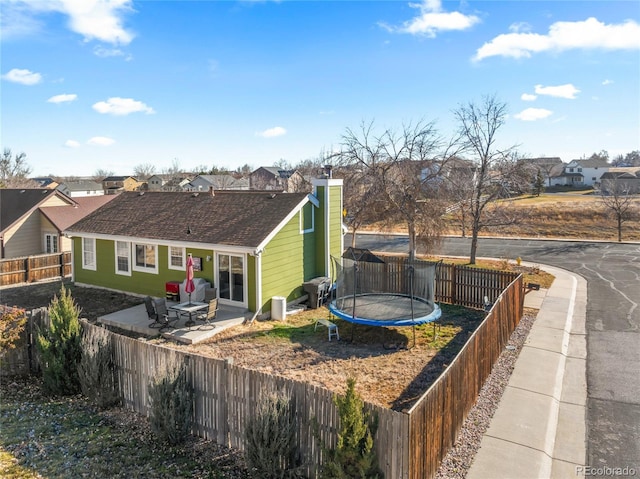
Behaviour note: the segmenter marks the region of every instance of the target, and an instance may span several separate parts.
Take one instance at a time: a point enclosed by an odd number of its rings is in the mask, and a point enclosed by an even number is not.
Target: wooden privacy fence
[[[485,296],[491,303],[518,277],[519,273],[493,270],[443,263],[438,262],[436,272],[435,301],[479,309],[483,309],[485,304]],[[378,289],[390,293],[401,293],[407,291],[406,284],[408,280],[407,268],[408,258],[404,256],[387,256],[377,253],[376,255],[385,261],[384,265],[363,262],[359,263],[359,282],[365,284],[369,291]]]
[[[335,445],[339,421],[333,393],[324,388],[235,366],[228,361],[185,353],[144,341],[110,333],[124,406],[144,415],[149,415],[148,386],[154,378],[168,373],[177,365],[184,365],[194,389],[193,433],[244,451],[244,433],[262,395],[270,391],[280,391],[290,398],[296,415],[298,445],[302,454],[308,461],[308,473],[313,478],[322,459],[322,453],[313,433],[313,421],[317,422],[320,439],[330,446]],[[522,315],[524,295],[522,276],[517,276],[495,300],[491,310],[450,365],[409,411],[396,411],[369,404],[365,407],[378,417],[379,425],[375,440],[380,466],[388,479],[428,479],[434,476],[446,452],[451,448],[466,416],[476,400],[482,386]],[[469,268],[481,278],[473,280],[471,272],[465,287],[458,290],[457,300],[464,304],[475,301],[460,295],[467,294],[472,298],[484,293],[497,282],[483,271]],[[100,327],[83,322],[85,334],[99,333]],[[27,363],[33,368],[39,365],[32,355]]]
[[[37,373],[40,369],[39,358],[36,349],[36,336],[38,328],[49,323],[48,308],[45,307],[25,312],[27,320],[24,331],[17,343],[15,348],[4,351],[0,351],[1,359],[0,376],[23,376],[32,373]],[[0,305],[0,314],[4,314],[6,311],[19,309]]]
[[[16,258],[4,259],[0,260],[0,286],[6,286],[49,279],[71,276],[71,252],[62,252],[64,253],[47,254]]]
[[[112,339],[124,406],[145,415],[149,414],[149,401],[148,386],[156,378],[173,371],[176,366],[184,365],[194,390],[194,416],[193,433],[197,435],[240,450],[244,450],[244,436],[247,425],[258,408],[258,402],[265,393],[278,391],[285,394],[291,401],[296,417],[298,445],[308,464],[309,476],[315,475],[316,465],[322,463],[321,451],[313,432],[313,423],[317,423],[320,439],[328,445],[335,445],[339,423],[337,407],[333,401],[334,392],[321,387],[236,366],[224,360],[188,354],[139,340],[113,334]],[[386,466],[387,473],[385,477],[406,477],[409,423],[406,414],[373,405],[367,405],[368,410],[378,415],[379,426],[376,442],[377,449]],[[86,323],[84,327],[89,334],[100,327]]]
[[[493,365],[507,343],[511,334],[521,319],[523,310],[524,293],[522,276],[518,276],[497,299],[486,317],[445,371],[409,411],[409,449],[410,479],[433,478],[443,458],[452,446],[467,414],[476,401],[483,384],[490,373]]]

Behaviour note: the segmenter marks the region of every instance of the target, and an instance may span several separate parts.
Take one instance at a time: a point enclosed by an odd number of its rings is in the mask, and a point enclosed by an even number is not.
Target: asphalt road
[[[586,324],[587,338],[587,465],[594,468],[632,468],[640,476],[640,244],[621,244],[615,243],[483,238],[479,240],[477,256],[513,259],[520,257],[525,261],[559,267],[581,275],[586,279],[588,296]],[[406,236],[359,235],[357,237],[357,246],[374,250],[394,252],[408,252],[408,240]],[[447,238],[435,253],[444,255],[469,256],[470,240],[466,238]],[[345,239],[345,244],[351,244],[350,237]]]

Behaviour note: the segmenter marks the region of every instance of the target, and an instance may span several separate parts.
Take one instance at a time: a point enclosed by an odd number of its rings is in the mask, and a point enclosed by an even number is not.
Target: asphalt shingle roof
[[[44,188],[39,188],[35,189],[0,189],[0,231],[3,231],[13,224],[20,218],[52,195],[56,195],[56,190]]]
[[[101,234],[161,240],[206,243],[245,247],[256,247],[306,198],[306,193],[278,193],[258,191],[241,191],[228,190],[215,192],[215,197],[206,192],[193,193],[189,192],[124,192],[116,198],[71,226],[67,231],[72,233]]]

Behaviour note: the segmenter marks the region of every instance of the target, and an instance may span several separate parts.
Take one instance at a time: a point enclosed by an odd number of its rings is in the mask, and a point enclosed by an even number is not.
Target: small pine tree
[[[149,398],[151,403],[150,412],[150,423],[152,431],[157,438],[173,446],[182,443],[187,439],[191,432],[193,408],[193,388],[188,380],[186,367],[182,366],[171,373],[155,379],[149,387]]]
[[[81,357],[81,331],[79,319],[80,309],[76,304],[69,291],[62,284],[59,296],[55,296],[49,307],[50,325],[39,329],[37,337],[37,345],[40,353],[43,377],[43,388],[45,392],[54,395],[72,395],[80,392],[80,386],[78,374],[78,367]]]
[[[81,343],[82,347],[82,354],[78,369],[78,373],[82,391],[84,395],[100,408],[108,408],[119,403],[120,399],[116,366],[113,358],[111,337],[109,332],[102,328],[85,328]]]
[[[347,381],[347,391],[343,397],[336,397],[335,402],[338,408],[340,424],[336,449],[329,449],[323,448],[329,459],[322,465],[321,478],[326,479],[383,479],[383,474],[378,465],[377,456],[375,452],[373,438],[377,430],[377,417],[372,418],[370,414],[364,410],[364,402],[355,390],[356,380],[350,377]]]
[[[281,394],[261,394],[255,416],[248,422],[245,434],[246,444],[245,456],[247,465],[253,476],[262,479],[282,479],[302,477],[301,462],[296,440],[296,428],[295,413],[290,401]]]
[[[539,197],[542,192],[543,192],[545,187],[545,183],[544,178],[541,171],[539,169],[534,180],[533,189],[532,193],[537,197]]]

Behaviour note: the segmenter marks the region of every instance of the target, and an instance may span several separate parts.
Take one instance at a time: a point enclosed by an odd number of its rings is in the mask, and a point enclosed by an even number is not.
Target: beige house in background
[[[102,179],[102,185],[105,195],[114,195],[122,192],[123,191],[138,191],[145,182],[139,180],[132,176],[110,176]]]
[[[0,258],[13,258],[50,253],[58,253],[71,250],[71,241],[60,234],[63,230],[113,198],[105,196],[83,197],[73,199],[54,189],[42,188],[33,189],[0,189]]]

